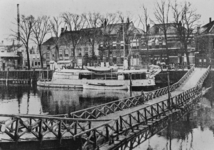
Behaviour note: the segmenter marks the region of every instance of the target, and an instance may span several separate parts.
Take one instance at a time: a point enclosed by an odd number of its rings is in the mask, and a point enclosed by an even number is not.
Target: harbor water
[[[101,104],[115,100],[131,96],[130,95],[129,91],[118,90],[110,91],[104,91],[98,90],[94,91],[88,90],[45,88],[33,87],[25,85],[23,86],[8,86],[0,85],[0,114],[47,114],[51,115],[56,114],[66,114],[73,111]],[[214,144],[214,104],[213,106],[214,98],[214,89],[212,88],[201,100],[196,110],[190,113],[176,123],[172,122],[164,129],[155,135],[143,142],[139,142],[132,145],[127,145],[126,149],[141,150],[145,149],[152,148],[152,150],[193,150],[213,150]],[[140,94],[140,92],[133,92],[132,95]],[[2,120],[5,118],[0,118]]]

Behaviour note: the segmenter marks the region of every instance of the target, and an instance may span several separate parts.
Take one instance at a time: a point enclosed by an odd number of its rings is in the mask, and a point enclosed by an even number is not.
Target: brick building
[[[196,66],[206,67],[211,64],[214,68],[214,21],[211,20],[211,17],[209,20],[209,23],[206,24],[201,27],[198,27],[196,37],[196,49],[198,52],[196,56]]]
[[[145,37],[142,37],[142,41],[141,50],[140,54],[142,58],[146,58],[148,55],[150,59],[150,63],[155,64],[159,61],[160,62],[166,62],[167,58],[166,42],[164,36],[164,34],[162,28],[163,25],[161,24],[154,24],[153,26],[149,28],[148,39],[148,51],[147,49],[146,40],[145,42]],[[169,63],[172,64],[185,64],[186,62],[186,56],[183,49],[181,44],[176,33],[176,29],[173,23],[169,23],[168,25],[167,23],[167,41],[168,45]],[[188,46],[188,50],[189,54],[190,64],[194,64],[194,57],[195,49],[193,44],[192,44]]]

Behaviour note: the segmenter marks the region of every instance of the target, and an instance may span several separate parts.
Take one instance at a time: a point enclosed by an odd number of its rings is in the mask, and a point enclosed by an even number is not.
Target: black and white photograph
[[[0,134],[0,150],[214,150],[214,36],[214,0],[209,0],[0,0]]]

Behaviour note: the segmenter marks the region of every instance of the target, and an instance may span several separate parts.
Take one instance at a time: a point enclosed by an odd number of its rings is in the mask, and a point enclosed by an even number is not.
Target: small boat
[[[118,68],[116,67],[110,66],[112,67],[86,67],[87,70],[95,72],[114,72],[118,70]]]
[[[100,83],[96,84],[86,83],[88,84],[83,84],[83,89],[87,89],[100,90],[128,90],[129,89],[127,85],[107,85],[104,83]]]

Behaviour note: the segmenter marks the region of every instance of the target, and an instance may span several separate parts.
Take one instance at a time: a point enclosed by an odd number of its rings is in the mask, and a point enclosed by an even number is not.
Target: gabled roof
[[[149,29],[150,34],[154,35],[157,34],[163,34],[163,26],[164,24],[155,24]],[[164,25],[166,25],[167,29],[167,34],[177,33],[176,32],[176,31],[175,27],[176,23],[168,23]]]
[[[52,37],[50,38],[41,45],[54,45],[55,43],[56,37]]]
[[[214,26],[214,21],[212,21],[208,23],[201,27],[202,28],[198,31],[201,33],[210,33],[212,29]]]
[[[117,32],[123,31],[123,27],[126,28],[124,29],[129,31],[127,32],[132,32],[132,34],[143,34],[144,32],[144,31],[140,29],[135,27],[133,23],[134,22],[130,22],[129,26],[128,23],[122,23],[110,24],[106,25],[105,29],[103,26],[102,29],[105,34],[115,35],[119,33]]]

